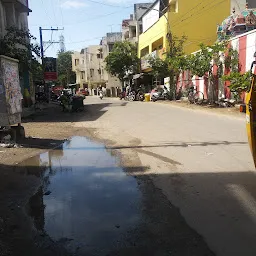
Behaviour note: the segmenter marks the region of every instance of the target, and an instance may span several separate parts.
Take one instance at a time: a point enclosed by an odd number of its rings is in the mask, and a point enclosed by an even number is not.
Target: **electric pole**
[[[53,33],[55,31],[60,31],[65,29],[63,28],[61,29],[57,27],[58,28],[45,28],[39,27],[40,39],[41,55],[42,62],[43,62],[44,56],[45,51],[53,44],[56,43],[62,43],[59,41],[54,41],[53,42],[52,37],[50,41],[44,42],[43,39],[43,31],[51,31]],[[49,46],[45,49],[44,48],[44,43],[49,43]]]

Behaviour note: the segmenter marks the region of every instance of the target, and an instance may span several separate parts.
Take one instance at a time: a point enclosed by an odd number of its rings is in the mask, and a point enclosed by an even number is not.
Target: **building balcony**
[[[80,64],[79,64],[75,66],[73,66],[73,71],[78,71],[76,72],[82,71],[86,71],[86,67],[84,65]]]
[[[151,66],[149,62],[149,59],[152,58],[156,58],[157,56],[157,51],[153,51],[153,52],[146,55],[142,57],[141,58],[141,70],[143,71],[148,69],[152,67]]]
[[[32,12],[32,10],[28,8],[28,0],[3,0],[1,1],[5,4],[14,4],[15,9],[19,12],[21,13],[25,12],[26,13]]]

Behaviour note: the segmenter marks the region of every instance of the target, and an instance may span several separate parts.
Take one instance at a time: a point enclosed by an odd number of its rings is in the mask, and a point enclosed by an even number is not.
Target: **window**
[[[114,45],[115,44],[109,44],[109,52],[112,52]]]
[[[139,26],[139,34],[142,34],[143,32],[143,25],[141,23]]]
[[[143,57],[148,54],[149,54],[149,46],[145,47],[145,48],[141,50],[141,57]]]
[[[173,0],[172,2],[171,0],[170,7],[170,11],[176,13],[178,12],[178,0]]]
[[[81,74],[81,79],[83,80],[85,77],[85,71],[82,71]]]
[[[79,59],[75,59],[75,66],[79,65]]]
[[[94,69],[91,68],[90,71],[90,77],[92,78],[94,75]]]
[[[97,56],[98,59],[102,59],[103,58],[103,54],[102,53],[98,53]]]
[[[136,27],[135,26],[131,26],[130,29],[130,37],[132,38],[136,37]]]

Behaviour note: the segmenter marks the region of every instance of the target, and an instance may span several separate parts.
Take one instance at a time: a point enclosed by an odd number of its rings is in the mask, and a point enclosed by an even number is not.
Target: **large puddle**
[[[36,227],[40,230],[47,233],[54,241],[61,243],[73,253],[83,254],[87,253],[91,255],[105,255],[109,252],[116,249],[123,237],[126,237],[130,230],[134,229],[140,222],[141,217],[140,204],[142,196],[140,192],[135,178],[127,175],[118,165],[117,159],[108,152],[103,145],[95,143],[83,137],[74,137],[69,141],[65,142],[62,147],[28,160],[22,164],[28,167],[29,172],[34,172],[39,166],[41,169],[41,174],[45,184],[31,200],[31,214],[35,221]]]

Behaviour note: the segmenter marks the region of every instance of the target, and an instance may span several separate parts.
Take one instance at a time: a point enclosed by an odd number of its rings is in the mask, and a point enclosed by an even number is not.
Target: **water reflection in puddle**
[[[63,241],[72,252],[87,253],[94,255],[104,255],[116,247],[116,243],[131,229],[135,228],[140,221],[140,207],[141,195],[138,189],[136,180],[132,177],[126,175],[121,168],[118,167],[116,158],[109,153],[103,145],[95,143],[83,137],[74,137],[69,141],[64,143],[62,149],[57,149],[41,155],[40,157],[32,158],[24,163],[27,166],[41,166],[43,170],[44,185],[43,190],[40,194],[49,194],[43,196],[43,203],[45,207],[43,211],[44,216],[36,219],[44,220],[44,230],[50,237],[56,241]]]

